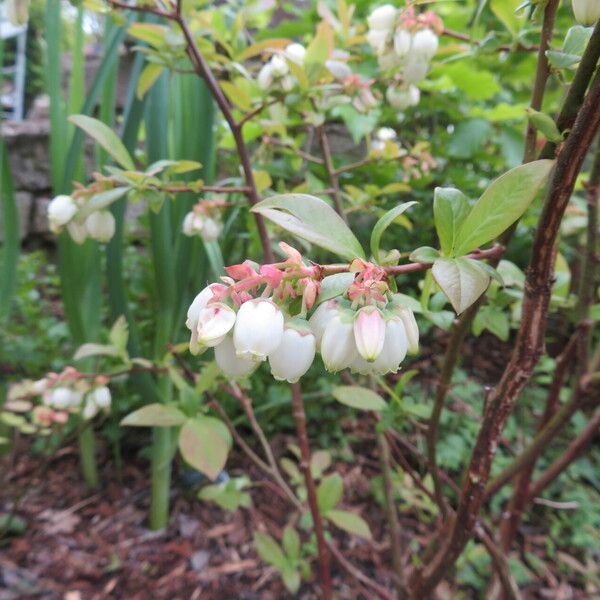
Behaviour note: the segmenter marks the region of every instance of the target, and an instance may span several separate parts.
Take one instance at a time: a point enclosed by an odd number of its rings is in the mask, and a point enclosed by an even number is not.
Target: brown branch
[[[497,444],[506,420],[512,411],[518,396],[528,381],[543,350],[545,328],[552,287],[552,279],[556,254],[556,240],[562,218],[572,193],[576,178],[589,148],[600,125],[600,75],[597,75],[577,117],[572,130],[557,161],[537,228],[529,267],[526,279],[522,321],[512,356],[499,383],[490,393],[488,404],[462,487],[462,491],[451,533],[432,562],[414,576],[411,591],[417,596],[427,597],[437,585],[455,562],[469,539],[475,525],[484,494]]]
[[[244,124],[259,114],[268,107],[279,102],[279,99],[275,99],[264,103],[252,110],[245,114],[237,123],[237,127],[241,128]]]
[[[295,422],[301,457],[300,468],[305,480],[307,495],[307,499],[312,517],[317,542],[323,600],[331,600],[332,596],[329,552],[325,540],[323,524],[318,505],[315,483],[310,468],[311,457],[306,426],[306,418],[300,385],[294,382],[291,386],[292,394],[292,413]]]
[[[370,164],[377,161],[377,158],[367,156],[361,160],[342,166],[338,168],[334,171],[336,175]]]
[[[558,0],[551,0],[545,5],[542,29],[538,54],[536,74],[530,107],[536,111],[541,111],[547,81],[550,73],[549,62],[546,53],[549,48],[553,32],[556,13],[559,2]],[[523,163],[529,162],[535,159],[536,153],[536,147],[537,131],[531,120],[528,120],[525,142]]]
[[[319,139],[323,155],[324,163],[330,184],[331,184],[333,191],[332,197],[335,209],[341,218],[347,223],[347,217],[345,213],[337,174],[333,161],[327,135],[324,123],[318,127]]]

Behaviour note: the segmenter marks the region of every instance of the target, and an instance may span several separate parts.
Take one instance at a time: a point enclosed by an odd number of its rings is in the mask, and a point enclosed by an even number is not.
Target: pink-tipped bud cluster
[[[249,261],[226,268],[228,276],[222,278],[222,283],[211,284],[197,295],[190,307],[186,324],[191,331],[190,350],[194,355],[214,346],[216,362],[226,376],[234,379],[249,375],[263,361],[268,361],[275,379],[295,382],[308,371],[318,350],[321,354],[326,367],[332,373],[348,367],[359,374],[396,372],[408,351],[417,352],[419,332],[412,311],[401,304],[390,292],[385,269],[361,259],[354,260],[349,269],[357,275],[343,294],[319,304],[307,322],[306,316],[318,300],[322,267],[305,265],[300,254],[285,244],[281,244],[287,259],[281,263],[258,265]]]

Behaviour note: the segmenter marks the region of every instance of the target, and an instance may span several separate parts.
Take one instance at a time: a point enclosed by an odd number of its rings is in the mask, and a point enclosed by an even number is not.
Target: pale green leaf
[[[120,353],[115,346],[92,343],[87,343],[80,346],[75,353],[72,360],[79,360],[87,357],[98,356],[116,356]]]
[[[141,100],[146,93],[158,79],[164,70],[164,66],[158,63],[148,63],[140,74],[138,80],[136,91],[136,97]]]
[[[338,386],[333,389],[332,393],[335,399],[341,403],[357,409],[379,411],[384,410],[387,406],[384,400],[376,393],[370,389],[358,386]]]
[[[496,238],[521,217],[546,182],[554,161],[548,160],[538,160],[516,167],[492,182],[472,208],[457,231],[453,252],[453,256],[460,256]]]
[[[116,133],[109,127],[101,121],[85,115],[71,115],[68,120],[82,129],[91,137],[119,164],[124,168],[130,170],[135,170],[135,165],[129,153]]]
[[[283,548],[288,557],[292,559],[296,559],[300,557],[301,542],[299,536],[297,532],[292,526],[289,525],[285,527],[283,532],[282,541]]]
[[[469,211],[469,206],[467,197],[459,190],[454,188],[448,188],[436,187],[434,191],[434,201],[433,208],[435,225],[441,247],[443,253],[447,255],[451,254],[455,239],[457,230],[462,223]]]
[[[411,201],[399,205],[385,213],[376,223],[372,231],[370,242],[371,253],[376,261],[380,259],[380,248],[381,238],[385,230],[405,211],[416,203],[415,201]]]
[[[343,481],[341,477],[337,472],[324,478],[320,483],[317,489],[317,496],[318,506],[321,513],[326,513],[335,508],[342,498],[343,490]]]
[[[324,515],[327,519],[346,532],[368,539],[372,538],[369,526],[364,519],[355,513],[343,510],[331,510]]]
[[[340,216],[323,200],[307,194],[284,194],[271,197],[254,206],[251,211],[261,214],[292,234],[315,244],[349,260],[356,258],[365,258],[364,252],[359,242]]]
[[[486,271],[481,269],[476,260],[460,258],[453,259],[449,258],[439,258],[433,263],[432,272],[436,282],[450,301],[457,314],[461,313],[478,299],[485,291],[489,284],[490,278]]]
[[[257,551],[261,559],[267,563],[272,565],[281,571],[284,567],[287,561],[280,547],[274,539],[269,534],[258,531],[254,533],[254,543]]]
[[[145,406],[129,414],[121,421],[121,425],[126,426],[140,426],[144,427],[163,426],[177,426],[181,425],[186,421],[186,417],[180,410],[173,406],[155,403]]]
[[[229,431],[222,421],[212,417],[199,416],[193,419],[188,419],[181,429],[179,437],[179,446],[182,456],[188,463],[214,481],[225,465],[232,442]]]
[[[318,304],[341,295],[345,292],[355,279],[355,273],[343,272],[325,277],[321,282],[320,290],[317,300],[317,304]]]

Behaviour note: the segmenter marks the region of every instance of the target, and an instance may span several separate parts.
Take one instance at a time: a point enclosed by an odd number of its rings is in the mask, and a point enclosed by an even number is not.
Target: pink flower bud
[[[354,337],[357,349],[360,355],[368,362],[373,362],[379,355],[382,351],[385,339],[385,322],[381,313],[375,306],[366,306],[359,310],[354,322]]]

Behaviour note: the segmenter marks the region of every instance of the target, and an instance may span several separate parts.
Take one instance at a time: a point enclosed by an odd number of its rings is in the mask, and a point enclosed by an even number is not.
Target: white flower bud
[[[375,134],[378,139],[383,142],[388,141],[392,141],[396,139],[397,135],[395,130],[389,127],[382,127],[377,130]]]
[[[233,337],[237,355],[241,357],[263,360],[278,347],[283,336],[284,320],[282,312],[272,301],[265,299],[255,299],[243,303],[238,312],[235,324]]]
[[[387,42],[389,35],[388,30],[370,29],[367,34],[367,40],[375,52],[379,56],[383,55],[386,49]]]
[[[370,29],[388,30],[394,27],[398,10],[389,4],[386,4],[375,9],[369,16],[367,20]]]
[[[293,322],[286,324],[280,345],[268,356],[272,374],[275,379],[295,383],[308,371],[315,357],[316,347],[315,337],[308,325],[299,326]]]
[[[48,384],[48,380],[46,378],[42,378],[33,382],[31,386],[31,390],[33,394],[41,395],[45,392]]]
[[[426,77],[429,67],[428,61],[411,53],[409,56],[407,64],[404,67],[402,73],[403,80],[405,84],[414,84],[420,82]]]
[[[296,81],[294,77],[290,75],[285,75],[280,81],[280,86],[283,91],[287,92],[291,91],[294,87],[296,83]]]
[[[221,223],[214,219],[210,218],[206,218],[202,227],[201,234],[202,239],[206,242],[211,242],[216,241],[219,237],[221,233],[223,228]]]
[[[91,420],[98,414],[99,408],[95,402],[91,394],[87,394],[83,409],[81,415],[84,420]]]
[[[282,77],[288,74],[289,70],[289,67],[286,61],[279,55],[274,55],[271,59],[270,63],[272,68],[272,72],[275,77]]]
[[[407,31],[403,29],[399,29],[395,34],[393,40],[394,47],[394,51],[397,57],[401,59],[405,58],[409,52],[411,48],[411,44],[412,38],[411,34]]]
[[[393,308],[393,312],[402,320],[406,334],[408,345],[408,351],[412,354],[418,353],[419,343],[419,332],[417,323],[412,310],[403,306],[397,306]]]
[[[67,387],[57,387],[51,391],[51,393],[47,403],[54,408],[59,409],[66,409],[79,406],[82,399],[82,393]]]
[[[594,25],[600,18],[600,0],[572,0],[573,11],[576,19],[581,25],[588,26]]]
[[[205,308],[213,296],[212,290],[207,285],[195,298],[189,308],[187,313],[186,326],[191,332],[191,336],[189,344],[190,352],[194,355],[198,354],[203,350],[202,346],[198,343],[198,328],[197,330],[198,321],[201,310]]]
[[[343,80],[352,75],[352,69],[345,63],[341,61],[332,60],[328,60],[325,62],[325,66],[336,79]]]
[[[410,51],[412,56],[418,57],[428,62],[432,59],[436,52],[438,47],[438,36],[430,29],[424,29],[419,31],[418,31],[413,35],[412,44]]]
[[[271,63],[266,63],[260,70],[257,77],[257,83],[260,89],[266,90],[272,86],[273,80],[273,68]]]
[[[87,238],[88,234],[87,228],[84,223],[79,223],[75,221],[71,221],[67,226],[67,230],[73,241],[80,245],[84,243]]]
[[[300,66],[302,65],[305,57],[306,52],[306,48],[302,44],[296,43],[292,43],[285,48],[284,53],[285,57],[289,60],[295,63]]]
[[[256,361],[250,358],[242,358],[237,356],[232,337],[228,335],[220,344],[215,347],[215,359],[217,364],[223,373],[228,377],[234,379],[248,375],[255,369],[258,364]]]
[[[115,220],[111,212],[107,210],[103,210],[101,211],[95,212],[88,216],[85,222],[85,226],[91,238],[104,243],[110,241],[114,234],[116,225]]]
[[[62,227],[70,221],[77,212],[77,206],[72,198],[66,195],[58,195],[49,203],[47,211],[50,229],[54,233],[58,233]]]
[[[215,346],[222,342],[226,335],[233,327],[236,320],[236,315],[235,311],[225,304],[218,302],[214,302],[209,304],[200,310],[196,327],[198,336],[197,343],[202,346],[209,347]]]
[[[327,370],[331,372],[336,372],[348,367],[351,365],[358,355],[354,338],[353,323],[351,319],[347,318],[338,311],[329,321],[324,332],[321,343],[321,353],[323,361]]]
[[[101,386],[92,390],[88,395],[88,399],[91,399],[95,404],[98,409],[106,409],[110,408],[111,404],[111,394],[110,389],[106,386]]]
[[[193,211],[189,211],[185,216],[182,225],[182,231],[186,236],[191,237],[200,233],[202,230],[204,224],[204,220],[201,215],[199,215]]]
[[[406,355],[408,347],[408,342],[405,329],[404,324],[401,318],[397,316],[393,316],[386,321],[385,332],[385,341],[381,353],[372,364],[374,371],[381,374],[385,374],[389,372],[395,373],[404,359]]]
[[[399,110],[404,110],[408,107],[418,105],[420,98],[420,91],[415,85],[411,85],[407,88],[393,87],[388,88],[386,95],[386,97],[391,106]]]
[[[373,306],[365,306],[359,310],[355,318],[353,327],[356,346],[359,353],[366,361],[373,362],[379,355],[382,351],[385,339],[385,321],[379,309]]]
[[[319,305],[310,318],[308,322],[311,329],[315,337],[317,350],[320,350],[323,336],[326,326],[337,313],[338,304],[337,300],[333,299],[324,302]]]

